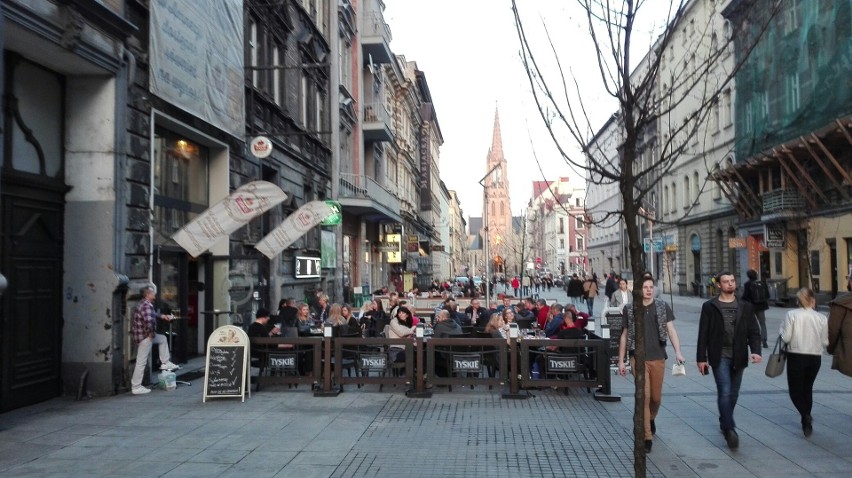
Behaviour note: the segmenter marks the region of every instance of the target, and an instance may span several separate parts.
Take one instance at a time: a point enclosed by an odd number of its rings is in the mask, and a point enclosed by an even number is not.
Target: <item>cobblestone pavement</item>
[[[510,476],[514,477],[633,476],[632,439],[633,379],[613,376],[613,389],[623,400],[615,403],[596,402],[585,390],[573,390],[567,395],[555,390],[532,390],[529,400],[503,400],[498,389],[435,388],[431,399],[406,398],[401,388],[349,387],[337,397],[316,398],[305,388],[269,387],[242,402],[232,399],[201,401],[202,380],[170,392],[156,390],[145,396],[122,395],[77,402],[61,398],[0,415],[0,476],[148,476],[355,477]],[[718,428],[713,378],[699,376],[689,362],[686,377],[666,377],[653,451],[648,457],[648,477],[852,477],[852,379],[830,369],[830,357],[825,356],[815,385],[814,432],[810,439],[803,438],[797,415],[787,395],[785,378],[765,378],[762,365],[747,368],[736,413],[741,444],[738,450],[728,450]],[[694,361],[699,299],[665,296],[673,303],[685,358]],[[777,330],[786,310],[772,308],[767,315],[770,331]],[[555,289],[545,296],[565,302],[564,294]],[[195,359],[184,368],[203,367],[203,359]]]

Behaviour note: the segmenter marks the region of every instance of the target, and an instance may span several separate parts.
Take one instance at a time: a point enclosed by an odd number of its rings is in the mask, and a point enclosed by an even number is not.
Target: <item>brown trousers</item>
[[[653,360],[645,362],[645,376],[644,425],[644,430],[645,440],[652,440],[652,434],[650,425],[650,421],[655,419],[661,406],[663,381],[665,373],[665,360]],[[631,371],[635,377],[636,372],[635,361],[635,357],[631,357],[630,360]]]

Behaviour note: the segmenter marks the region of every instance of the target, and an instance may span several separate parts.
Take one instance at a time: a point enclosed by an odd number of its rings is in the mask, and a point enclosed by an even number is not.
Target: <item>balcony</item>
[[[390,142],[393,138],[391,127],[391,115],[387,104],[382,101],[373,102],[365,104],[362,128],[365,141],[372,142]]]
[[[365,216],[368,221],[374,222],[385,221],[402,222],[400,215],[400,201],[389,191],[369,176],[341,173],[340,180],[339,201],[343,207],[344,213],[353,214],[359,216]]]
[[[369,12],[363,17],[364,23],[361,33],[361,41],[364,65],[368,65],[372,59],[373,64],[392,63],[394,56],[389,46],[392,39],[392,35],[389,27],[385,22],[382,12]]]
[[[761,221],[767,221],[780,219],[797,218],[806,216],[806,202],[797,189],[779,189],[762,194],[762,210]]]

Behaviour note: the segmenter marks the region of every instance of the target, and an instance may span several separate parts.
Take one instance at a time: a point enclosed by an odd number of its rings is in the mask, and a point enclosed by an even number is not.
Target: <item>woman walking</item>
[[[800,415],[804,437],[810,437],[812,433],[812,417],[811,417],[813,385],[820,368],[822,351],[828,344],[827,316],[814,310],[816,303],[813,291],[808,288],[802,288],[796,293],[800,308],[788,312],[780,330],[781,340],[787,344],[787,379],[790,398]]]

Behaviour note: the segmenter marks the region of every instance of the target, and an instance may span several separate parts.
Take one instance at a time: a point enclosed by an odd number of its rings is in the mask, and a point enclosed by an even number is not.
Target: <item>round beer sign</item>
[[[256,158],[263,159],[271,155],[273,150],[273,146],[271,142],[267,137],[261,136],[257,136],[252,140],[250,144],[250,148],[252,153]]]

